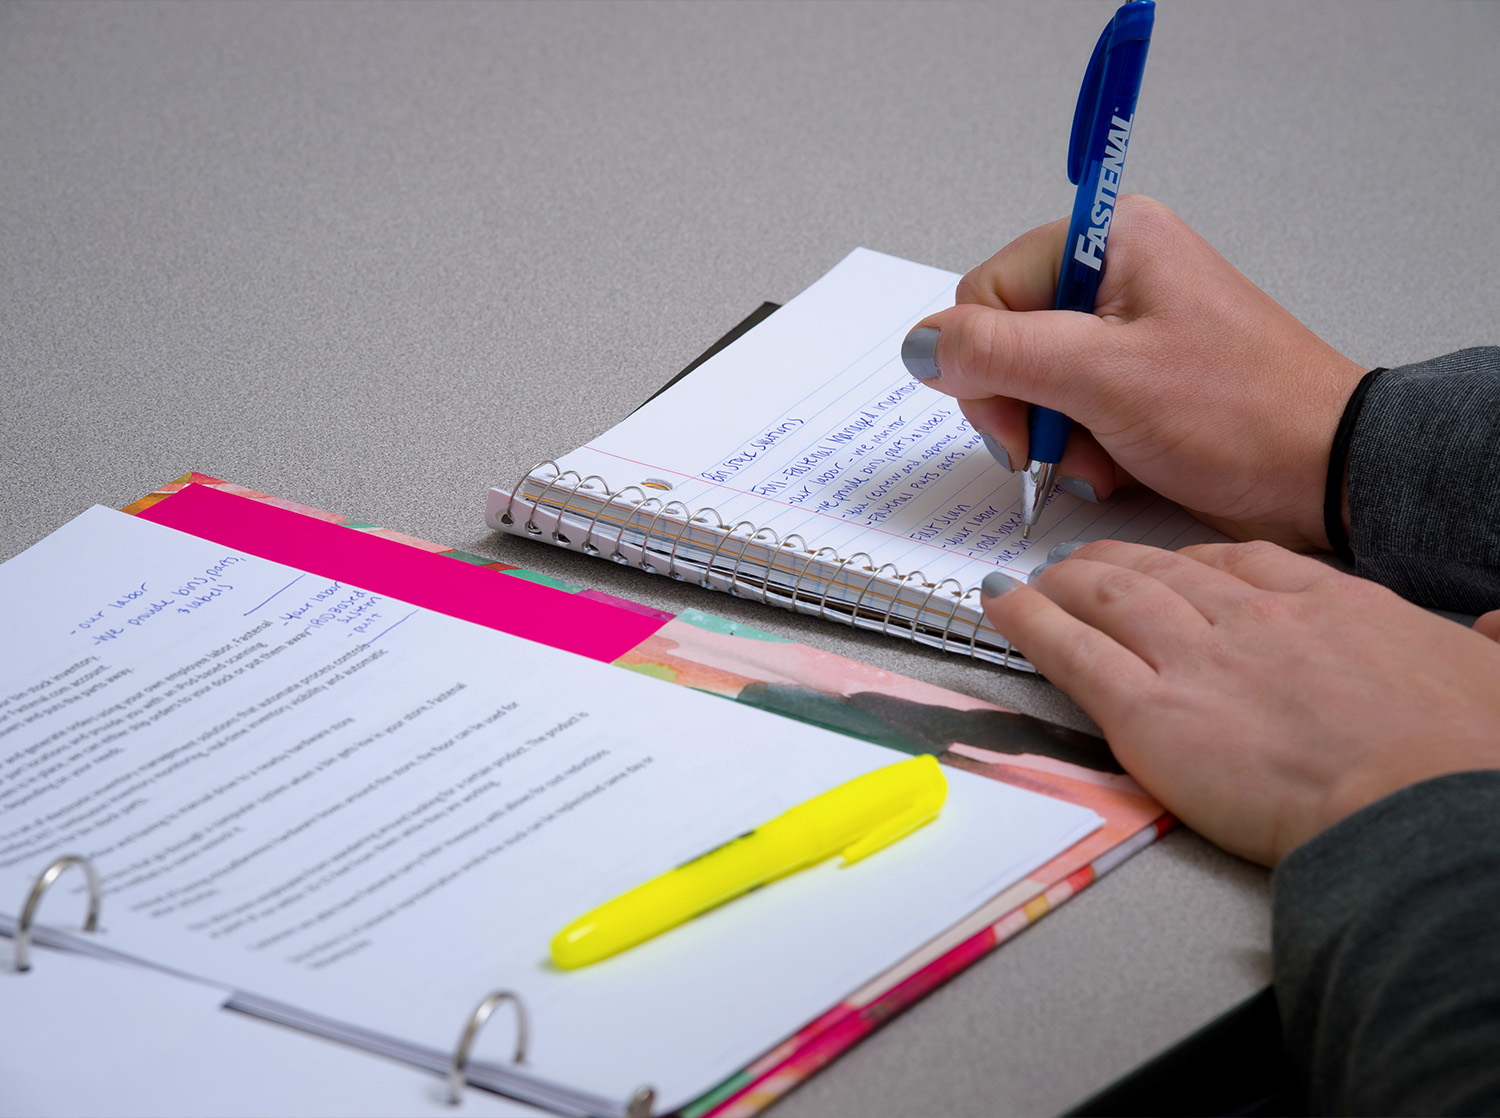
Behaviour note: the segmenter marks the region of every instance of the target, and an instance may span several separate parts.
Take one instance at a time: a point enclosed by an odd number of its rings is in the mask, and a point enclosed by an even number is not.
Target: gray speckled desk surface
[[[763,299],[788,300],[857,244],[963,271],[1021,232],[1069,211],[1064,155],[1079,77],[1112,4],[65,4],[6,3],[0,18],[0,558],[15,554],[93,502],[119,506],[191,468],[674,609],[697,606],[950,687],[1080,726],[1087,719],[1049,685],[484,531],[484,490],[608,427]],[[1499,338],[1494,228],[1482,203],[1500,176],[1500,4],[1197,4],[1166,0],[1159,12],[1125,187],[1162,198],[1278,300],[1357,361],[1389,365]],[[1062,1110],[1254,991],[1268,979],[1268,877],[1181,831],[1159,843],[928,999],[782,1102],[778,1115],[1012,1114]]]

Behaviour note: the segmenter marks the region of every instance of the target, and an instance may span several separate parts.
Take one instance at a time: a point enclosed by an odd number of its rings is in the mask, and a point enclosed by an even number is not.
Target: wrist
[[[1323,528],[1328,549],[1351,564],[1354,560],[1349,533],[1350,528],[1347,477],[1349,453],[1354,431],[1369,388],[1384,368],[1378,367],[1364,374],[1356,384],[1345,405],[1330,445],[1323,503]]]

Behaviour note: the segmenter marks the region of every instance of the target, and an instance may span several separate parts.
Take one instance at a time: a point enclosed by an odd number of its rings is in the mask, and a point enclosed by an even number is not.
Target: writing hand
[[[1241,274],[1168,209],[1147,197],[1125,196],[1116,208],[1095,315],[1052,310],[1068,224],[1066,218],[1023,235],[963,278],[957,290],[957,306],[926,318],[914,329],[936,328],[935,375],[923,382],[956,398],[973,426],[1001,444],[1015,469],[1027,458],[1027,404],[1039,404],[1069,415],[1076,425],[1057,476],[1079,479],[1101,499],[1133,478],[1190,509],[1206,522],[1240,539],[1267,538],[1299,550],[1327,549],[1322,509],[1330,445],[1345,403],[1365,370],[1327,345]],[[919,359],[908,363],[917,376],[933,370]],[[1088,493],[1075,480],[1067,489]]]
[[[1189,826],[1234,853],[1267,865],[1330,825],[1403,786],[1450,772],[1500,767],[1500,643],[1500,613],[1488,614],[1471,630],[1409,604],[1388,590],[1267,543],[1196,546],[1173,552],[1113,541],[1088,544],[1026,586],[993,574],[986,581],[985,611],[1002,634],[1097,721],[1125,769]]]

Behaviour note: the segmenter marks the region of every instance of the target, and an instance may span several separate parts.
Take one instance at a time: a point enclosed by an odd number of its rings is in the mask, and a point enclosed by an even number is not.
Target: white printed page
[[[716,509],[727,526],[743,520],[848,556],[862,551],[906,574],[920,569],[931,583],[951,576],[972,587],[994,566],[1023,577],[1059,542],[1112,537],[1172,548],[1224,538],[1175,505],[1140,488],[1098,505],[1055,491],[1031,540],[1022,540],[1020,479],[996,464],[953,400],[911,379],[899,357],[902,340],[917,320],[953,304],[958,275],[860,248],[826,275],[739,340],[613,428],[559,461],[563,469],[602,476],[615,490],[652,480],[671,484],[670,494],[648,489],[655,496]]]
[[[12,971],[4,948],[0,946],[0,1001],[8,1026],[0,1054],[0,1115],[33,1118],[109,1115],[115,1118],[237,1118],[241,1116],[304,1118],[452,1116],[442,1077],[222,1008],[227,992],[141,968],[59,951],[35,951],[30,973]],[[542,1111],[484,1091],[467,1090],[460,1113],[469,1118],[546,1118]]]
[[[254,558],[108,509],[94,508],[0,568],[0,604],[10,638],[0,648],[0,910],[19,903],[34,874],[61,852],[90,856],[104,877],[103,944],[265,998],[445,1052],[478,999],[496,986],[520,991],[533,1010],[533,1074],[614,1099],[652,1082],[669,1108],[697,1096],[1099,824],[1088,810],[952,771],[949,801],[937,822],[853,867],[831,862],[758,891],[610,961],[565,974],[547,962],[550,937],[581,912],[839,783],[900,758],[899,754]],[[44,924],[75,927],[84,902],[72,870],[43,903]]]

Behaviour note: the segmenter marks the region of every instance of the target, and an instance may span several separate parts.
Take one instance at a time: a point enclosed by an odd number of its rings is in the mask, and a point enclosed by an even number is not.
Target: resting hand
[[[1365,370],[1327,345],[1241,274],[1169,210],[1147,197],[1122,197],[1111,225],[1108,258],[1094,315],[1051,310],[1069,225],[1065,219],[1026,233],[962,279],[955,307],[924,319],[908,338],[914,376],[933,369],[919,358],[933,336],[915,334],[923,327],[936,328],[935,375],[922,382],[957,398],[970,423],[1002,445],[1014,470],[1027,458],[1027,404],[1039,404],[1067,414],[1077,423],[1057,476],[1076,479],[1066,488],[1102,498],[1133,478],[1185,506],[1210,524],[1240,539],[1268,538],[1299,550],[1327,549],[1322,512],[1329,450],[1342,410]]]
[[[1445,773],[1500,766],[1500,614],[1488,614],[1471,630],[1411,605],[1385,589],[1269,544],[1203,545],[1176,552],[1101,540],[1077,550],[1030,585],[1011,584],[1004,575],[987,577],[985,609],[996,628],[1097,721],[1125,769],[1189,826],[1234,853],[1268,865],[1333,823],[1402,787]]]

